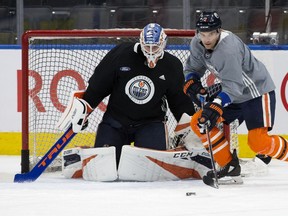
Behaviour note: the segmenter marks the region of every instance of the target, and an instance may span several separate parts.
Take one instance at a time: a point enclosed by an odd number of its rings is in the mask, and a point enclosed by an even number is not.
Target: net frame
[[[73,38],[95,38],[124,37],[134,37],[138,38],[142,29],[107,29],[105,30],[42,30],[38,30],[28,31],[23,34],[22,39],[22,107],[22,139],[21,162],[21,172],[24,173],[29,172],[30,168],[38,162],[34,160],[34,164],[31,164],[30,148],[29,127],[29,50],[30,42],[36,39],[53,39],[60,38],[58,39]],[[236,148],[238,152],[238,142],[237,129],[238,125],[234,123],[227,126],[223,124],[222,128],[225,132],[226,136],[230,142],[231,146],[231,150]],[[187,38],[190,44],[191,39],[195,36],[195,30],[173,29],[165,29],[165,33],[166,33],[168,37],[168,42],[170,37]],[[176,126],[175,122],[171,122],[167,121],[168,128],[172,128]],[[209,80],[207,79],[202,80],[203,86],[205,86],[205,81]],[[186,44],[186,50],[189,50],[189,45]],[[218,82],[216,79],[213,83]],[[51,147],[52,145],[55,143],[51,143]],[[59,134],[58,138],[61,136]],[[168,125],[173,124],[175,125]],[[182,61],[183,64],[183,58]]]
[[[22,36],[22,138],[21,161],[21,172],[24,173],[29,172],[30,168],[30,154],[29,150],[30,146],[29,135],[29,50],[30,42],[36,39],[53,39],[60,38],[58,39],[72,38],[98,38],[121,37],[139,37],[141,29],[106,29],[104,30],[33,30],[25,32]],[[195,30],[171,29],[165,29],[165,33],[170,37],[188,38],[190,40],[195,34]],[[50,144],[53,145],[53,143]]]

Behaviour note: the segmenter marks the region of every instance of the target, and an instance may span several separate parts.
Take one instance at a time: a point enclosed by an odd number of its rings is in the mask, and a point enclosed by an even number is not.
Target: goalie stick
[[[67,145],[72,139],[76,134],[77,133],[74,133],[72,129],[72,124],[66,131],[56,142],[48,151],[42,158],[34,167],[31,171],[27,173],[17,174],[14,177],[14,182],[19,183],[28,182],[32,182],[36,180],[45,170],[51,163]]]

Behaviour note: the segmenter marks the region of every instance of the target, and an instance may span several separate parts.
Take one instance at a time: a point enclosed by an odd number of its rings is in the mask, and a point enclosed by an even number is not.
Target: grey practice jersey
[[[252,54],[249,48],[243,43],[239,37],[228,31],[222,30],[219,42],[218,43],[212,52],[207,51],[201,43],[199,37],[195,36],[192,40],[190,46],[190,55],[187,60],[184,69],[185,75],[190,72],[198,72],[201,78],[204,74],[207,69],[216,76],[221,81],[222,89],[230,98],[232,103],[241,103],[260,96],[275,89],[275,85],[269,73],[263,63],[256,59]]]

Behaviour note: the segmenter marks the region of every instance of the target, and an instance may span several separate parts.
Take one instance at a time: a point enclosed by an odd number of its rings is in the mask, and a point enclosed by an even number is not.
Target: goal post
[[[62,132],[56,129],[55,125],[65,108],[69,100],[72,90],[84,90],[87,86],[88,80],[96,67],[109,50],[118,44],[127,41],[138,42],[141,29],[107,29],[105,30],[36,30],[25,32],[22,37],[22,137],[21,164],[21,172],[26,173],[35,165],[57,139],[61,136]],[[192,38],[195,34],[195,30],[171,29],[165,29],[168,39],[166,50],[179,58],[183,64],[189,55],[189,44]],[[94,146],[96,130],[106,108],[108,98],[105,98],[93,112],[89,118],[89,127],[84,131],[79,133],[71,142],[67,147],[82,146]],[[170,136],[173,136],[174,130],[176,123],[172,114],[168,112],[168,121],[167,123]]]
[[[22,71],[21,75],[22,81],[22,138],[21,161],[21,173],[27,173],[46,153],[50,148],[62,135],[63,131],[58,130],[55,126],[65,109],[69,101],[72,91],[79,90],[85,90],[88,84],[88,80],[93,73],[95,68],[109,51],[116,45],[120,43],[129,41],[138,42],[141,29],[107,29],[103,30],[35,30],[25,32],[22,37]],[[168,36],[166,51],[176,56],[184,64],[189,55],[189,45],[195,34],[195,30],[171,29],[165,29],[165,32]],[[98,106],[89,117],[89,125],[85,130],[77,134],[68,145],[67,148],[78,146],[93,147],[95,141],[97,128],[106,109],[109,97],[106,97]],[[175,137],[174,131],[177,122],[168,108],[167,115],[167,126],[170,139]],[[238,148],[237,125],[233,124],[233,128],[231,132],[228,131],[226,135],[232,144],[233,148]],[[202,81],[203,86],[208,87],[220,81],[213,77],[208,70]],[[61,161],[59,157],[50,167],[61,167]]]

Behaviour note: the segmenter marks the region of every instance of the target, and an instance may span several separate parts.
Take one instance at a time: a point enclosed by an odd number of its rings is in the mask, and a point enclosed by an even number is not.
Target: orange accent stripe
[[[93,159],[98,155],[93,155],[87,158],[82,161],[82,167],[85,167],[88,163],[88,162]]]
[[[279,142],[281,142],[282,140],[283,144],[281,149],[281,153],[277,158],[277,159],[282,160],[284,159],[286,154],[287,154],[287,149],[288,151],[287,146],[288,148],[286,140],[282,137],[279,137]]]
[[[189,81],[184,85],[183,90],[185,94],[187,93],[187,89],[195,82],[192,80]]]
[[[84,91],[77,91],[75,92],[74,93],[74,97],[81,98],[83,98],[84,94]]]
[[[82,170],[77,170],[72,176],[72,178],[82,178],[82,174],[83,174]]]
[[[212,129],[210,133],[210,136],[212,147],[214,158],[215,160],[221,167],[226,165],[227,163],[231,161],[232,157],[230,152],[230,148],[229,143],[227,146],[227,140],[224,133],[223,132],[219,133],[221,131],[216,127]],[[207,138],[205,138],[205,142],[206,141],[204,148],[205,147],[208,152],[209,152],[209,145],[207,141]],[[218,137],[217,135],[218,133]]]
[[[223,110],[217,106],[213,104],[212,103],[211,108],[215,110],[221,115],[223,114]]]
[[[190,122],[188,123],[182,124],[178,124],[175,129],[174,131],[176,132],[188,127],[190,127]]]
[[[171,164],[169,164],[151,157],[150,156],[146,156],[147,158],[156,164],[161,167],[165,170],[171,173],[176,176],[180,179],[184,179],[193,177],[194,178],[201,179],[201,177],[199,173],[196,170],[189,168],[182,167]]]
[[[224,134],[221,132],[220,131],[217,127],[215,127],[209,132],[210,134],[210,138],[212,145],[213,145],[218,142],[219,142],[219,140],[223,139]],[[202,142],[206,143],[205,144],[205,148],[207,146],[208,149],[208,142],[206,134],[205,136],[203,136]]]
[[[266,121],[264,125],[267,127],[270,127],[271,126],[270,121],[270,116],[269,101],[269,97],[268,93],[267,93],[263,95],[264,97],[263,96],[264,102],[264,113]]]

